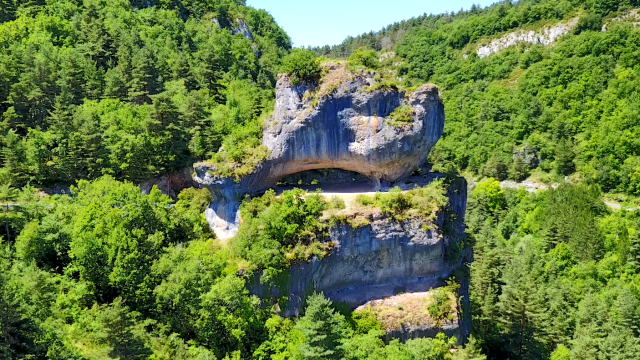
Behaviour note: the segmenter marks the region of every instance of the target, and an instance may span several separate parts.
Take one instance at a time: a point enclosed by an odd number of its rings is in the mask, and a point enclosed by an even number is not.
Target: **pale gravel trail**
[[[544,191],[550,188],[548,185],[539,183],[531,182],[523,182],[519,183],[512,181],[502,181],[500,184],[501,187],[505,189],[512,189],[525,188],[528,192],[535,193],[539,191]],[[630,207],[622,206],[622,204],[610,201],[604,200],[605,205],[612,209],[619,210],[632,211],[636,211],[640,210],[640,209],[634,207]],[[550,187],[555,189],[560,185],[555,184]]]

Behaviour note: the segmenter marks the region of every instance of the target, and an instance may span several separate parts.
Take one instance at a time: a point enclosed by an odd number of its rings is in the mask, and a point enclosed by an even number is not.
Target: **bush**
[[[377,54],[374,50],[370,50],[365,47],[361,47],[351,55],[348,59],[349,64],[351,68],[363,67],[370,69],[377,69],[380,65],[380,63]]]
[[[345,209],[346,206],[344,200],[341,198],[337,196],[332,196],[329,202],[329,208],[332,209]]]
[[[365,195],[361,195],[363,194],[356,196],[356,202],[361,205],[365,206],[369,206],[373,205],[375,201],[374,200],[372,197]]]
[[[378,199],[377,204],[384,214],[399,215],[405,211],[411,208],[411,200],[409,195],[403,192],[401,188],[397,187],[390,191],[386,194],[382,194]]]
[[[268,191],[262,196],[243,202],[240,208],[242,219],[242,224],[232,247],[238,256],[251,262],[248,270],[259,269],[265,269],[264,276],[265,281],[286,267],[287,263],[299,260],[304,260],[313,255],[321,257],[329,248],[330,244],[323,243],[327,236],[326,225],[318,220],[328,205],[319,193],[313,193],[309,194],[302,190],[294,189],[277,196],[273,190]]]
[[[431,301],[427,308],[430,316],[439,323],[440,321],[451,317],[451,307],[452,305],[449,293],[444,289],[436,289],[433,293]]]
[[[585,31],[600,31],[602,27],[603,21],[603,17],[598,14],[590,13],[584,15],[580,17],[576,26],[573,33],[577,35]]]
[[[236,127],[233,130],[224,140],[220,152],[214,154],[210,161],[217,166],[215,167],[214,174],[221,177],[232,177],[238,180],[252,173],[258,165],[269,156],[269,152],[267,148],[261,144],[262,131],[260,123],[256,120]]]
[[[281,71],[290,75],[292,83],[296,85],[303,82],[315,84],[321,79],[322,72],[320,65],[320,59],[318,59],[315,53],[309,50],[301,49],[295,49],[283,59]]]
[[[391,120],[390,124],[395,127],[401,127],[413,123],[415,116],[415,110],[411,107],[406,105],[402,105],[394,110],[390,115]]]

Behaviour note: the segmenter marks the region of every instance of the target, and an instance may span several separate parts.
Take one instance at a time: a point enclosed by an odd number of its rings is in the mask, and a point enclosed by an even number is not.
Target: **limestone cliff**
[[[449,206],[438,213],[434,222],[419,218],[398,222],[379,214],[373,216],[368,225],[354,228],[351,224],[338,224],[330,230],[330,239],[337,245],[329,256],[292,266],[278,288],[266,287],[260,283],[259,273],[250,288],[251,292],[264,298],[272,297],[276,298],[287,297],[287,302],[281,309],[283,316],[293,316],[299,313],[304,297],[315,291],[321,291],[333,301],[346,302],[354,308],[373,300],[389,297],[402,293],[426,292],[439,286],[456,271],[465,267],[471,256],[468,250],[461,249],[464,243],[466,198],[466,181],[458,178],[448,189]],[[469,331],[468,319],[461,317],[444,328],[435,328],[426,324],[416,324],[416,329],[425,333],[443,331],[456,336],[463,342]],[[465,295],[469,284],[462,279],[460,295]],[[469,300],[464,296],[462,307]],[[412,336],[408,330],[404,336]]]
[[[548,45],[553,44],[556,40],[569,33],[574,29],[578,22],[578,18],[574,18],[564,22],[562,22],[550,27],[546,27],[538,31],[532,31],[518,30],[507,34],[497,39],[493,40],[490,44],[480,47],[477,51],[477,55],[481,58],[487,57],[509,47],[514,46],[520,43]]]
[[[264,125],[262,144],[269,150],[269,156],[249,175],[239,180],[217,177],[215,165],[204,163],[195,165],[194,180],[211,190],[215,200],[205,214],[220,239],[234,236],[240,223],[238,212],[239,202],[245,194],[259,194],[287,176],[320,169],[337,169],[356,172],[371,179],[374,191],[401,184],[406,191],[418,183],[406,177],[424,164],[432,148],[442,135],[444,126],[444,109],[435,86],[425,85],[409,93],[394,87],[376,85],[373,73],[351,74],[344,65],[332,64],[319,86],[293,85],[287,75],[280,75],[276,89],[276,103],[273,115]],[[366,221],[333,223],[329,233],[329,240],[334,246],[329,256],[293,264],[276,285],[262,284],[258,273],[249,285],[250,291],[266,300],[279,299],[282,316],[298,315],[306,295],[319,290],[334,301],[345,302],[355,308],[370,301],[405,293],[426,293],[443,285],[444,280],[463,269],[471,259],[471,251],[464,249],[466,198],[466,181],[457,178],[448,188],[449,205],[435,214],[435,218],[417,216],[398,221],[380,212],[367,214]],[[463,342],[469,331],[468,311],[446,324],[445,328],[423,323],[397,334],[390,331],[390,336],[405,338],[442,331],[457,335]],[[463,276],[459,295],[463,296],[462,308],[468,308],[468,283]],[[427,182],[444,175],[424,174],[420,178]],[[397,122],[394,111],[403,109],[403,122]]]
[[[368,73],[359,75],[345,74],[344,66],[335,66],[328,71],[325,82],[318,86],[292,85],[288,76],[280,75],[276,89],[276,103],[273,116],[264,124],[263,143],[271,155],[249,175],[239,181],[215,176],[215,166],[205,163],[195,165],[196,181],[210,189],[216,200],[207,215],[210,222],[220,237],[228,237],[234,234],[237,223],[237,201],[248,193],[257,193],[272,187],[283,177],[308,170],[332,168],[358,172],[368,177],[378,184],[382,181],[393,182],[410,175],[416,168],[424,163],[429,153],[441,136],[444,128],[444,109],[435,86],[425,85],[410,93],[394,88],[375,89],[374,74]],[[399,107],[404,105],[413,109],[413,119],[401,126],[392,126],[393,121],[389,116]]]

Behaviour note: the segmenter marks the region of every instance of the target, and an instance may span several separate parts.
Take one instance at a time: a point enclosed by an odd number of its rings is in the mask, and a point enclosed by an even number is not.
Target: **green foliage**
[[[551,355],[550,359],[553,360],[570,360],[571,358],[570,350],[565,346],[561,344],[556,348],[556,349]]]
[[[385,214],[401,216],[407,210],[411,209],[411,205],[410,196],[402,191],[399,187],[395,187],[397,188],[392,189],[387,193],[377,193],[374,198],[376,206]]]
[[[315,53],[309,50],[301,49],[294,49],[291,53],[283,58],[282,63],[281,71],[290,75],[292,83],[295,85],[301,83],[317,84],[321,77],[322,73],[320,65],[320,59],[316,57]]]
[[[366,47],[361,47],[351,54],[348,59],[350,69],[354,70],[358,68],[373,69],[377,69],[380,65],[376,51],[367,49]]]
[[[249,261],[250,265],[245,270],[263,269],[263,281],[272,280],[288,263],[308,260],[313,256],[323,257],[332,245],[327,243],[327,225],[320,222],[319,218],[328,205],[318,193],[308,194],[304,190],[297,189],[284,192],[278,197],[272,189],[264,195],[244,202],[241,206],[240,211],[243,221],[238,234],[233,241],[232,247],[238,256]]]
[[[330,209],[339,209],[337,210],[345,209],[346,205],[344,200],[341,198],[337,196],[333,196],[329,199],[329,203],[328,205]]]
[[[246,7],[243,1],[231,0],[201,1],[132,1],[66,1],[30,2],[13,11],[13,5],[0,5],[0,46],[3,50],[0,59],[0,137],[0,165],[15,185],[22,186],[28,182],[47,186],[62,182],[70,184],[77,179],[95,179],[105,175],[137,181],[184,168],[194,162],[207,159],[224,146],[244,173],[265,155],[263,151],[250,152],[246,160],[239,154],[237,140],[245,140],[244,145],[258,147],[261,134],[254,131],[259,117],[272,103],[277,72],[281,58],[291,48],[290,40],[267,13]],[[252,32],[253,41],[235,33],[241,22]]]
[[[268,149],[261,143],[262,127],[258,122],[252,122],[241,126],[235,127],[231,133],[225,138],[222,144],[221,151],[215,154],[212,159],[212,163],[216,166],[214,171],[215,175],[222,177],[232,177],[239,181],[242,178],[250,174],[254,171],[258,164],[266,160],[269,155]]]
[[[396,220],[401,221],[412,216],[419,216],[424,218],[433,220],[436,212],[448,205],[448,199],[444,183],[445,179],[436,180],[424,187],[411,190],[405,191],[398,187],[395,188],[386,193],[377,193],[372,197],[365,195],[359,195],[355,198],[357,203],[364,206],[373,206],[380,209],[384,215],[385,214]]]
[[[427,309],[429,313],[432,318],[439,322],[440,321],[446,319],[450,316],[452,302],[450,298],[450,294],[446,290],[440,289],[436,289],[433,294],[431,301]]]
[[[374,198],[366,195],[360,194],[356,196],[356,202],[361,205],[366,206],[370,206],[374,204],[375,203]]]
[[[506,199],[504,191],[499,182],[492,178],[489,178],[477,184],[477,185],[472,192],[472,196],[485,205],[485,209],[492,214],[496,214],[502,210],[503,210],[506,205]]]
[[[508,179],[521,181],[532,175],[555,178],[575,174],[596,183],[606,192],[635,194],[638,163],[632,140],[636,135],[638,111],[635,101],[638,75],[635,67],[639,37],[638,32],[624,22],[610,21],[605,32],[600,31],[609,13],[629,9],[640,4],[636,2],[578,2],[566,0],[526,1],[500,3],[485,9],[475,8],[454,14],[423,16],[390,26],[379,32],[348,39],[342,44],[331,49],[317,49],[318,53],[341,57],[356,56],[357,49],[364,46],[377,51],[394,50],[399,58],[379,69],[396,74],[407,88],[427,82],[438,84],[447,114],[444,135],[430,154],[430,161],[436,169],[455,169],[502,180]],[[551,46],[521,44],[484,58],[475,55],[478,46],[517,28],[537,30],[580,15],[574,34],[564,37]],[[394,121],[395,126],[405,126],[403,122]]]
[[[389,116],[391,119],[390,124],[395,127],[402,127],[407,125],[411,125],[414,121],[416,116],[415,112],[413,108],[409,106],[404,105],[395,109]]]
[[[627,331],[622,323],[631,323],[638,315],[638,292],[634,293],[638,279],[637,266],[627,263],[634,239],[638,218],[636,213],[618,212],[610,213],[603,204],[597,187],[582,185],[562,185],[556,189],[533,194],[523,191],[508,190],[502,194],[503,204],[499,212],[487,211],[492,207],[490,198],[474,190],[469,200],[467,219],[468,231],[474,242],[474,262],[471,268],[471,301],[475,336],[489,359],[509,358],[530,359],[583,359],[596,358],[596,354],[610,356],[615,353],[624,358],[637,357],[638,331]]]
[[[578,35],[585,31],[601,31],[603,23],[602,15],[593,13],[587,13],[579,18],[577,24],[574,29],[574,34]]]
[[[307,299],[307,307],[304,315],[296,325],[296,329],[302,333],[304,337],[304,341],[299,345],[300,359],[309,360],[334,359],[342,359],[343,355],[342,344],[347,335],[347,328],[345,322],[344,316],[335,312],[331,306],[331,302],[325,298],[323,294],[315,294]]]

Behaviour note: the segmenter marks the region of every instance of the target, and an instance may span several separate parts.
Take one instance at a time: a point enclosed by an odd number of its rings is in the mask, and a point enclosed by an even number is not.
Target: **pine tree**
[[[545,301],[543,292],[539,285],[541,282],[539,278],[541,260],[533,247],[532,241],[528,241],[523,253],[513,258],[511,263],[506,266],[504,270],[502,293],[499,297],[500,320],[504,326],[505,348],[510,354],[509,358],[516,359],[541,359],[545,358],[546,353],[541,340],[541,318],[546,310],[544,306]]]
[[[345,320],[343,316],[335,312],[331,305],[331,301],[325,299],[323,294],[321,293],[309,297],[305,315],[300,320],[296,327],[305,337],[305,341],[299,348],[302,360],[321,360],[342,359],[342,343],[346,336]]]
[[[636,273],[640,272],[640,235],[636,229],[632,228],[633,229],[629,229],[629,248],[628,253],[627,262],[636,272]]]
[[[496,248],[496,239],[492,229],[492,224],[485,223],[480,232],[475,238],[476,242],[474,249],[474,261],[471,267],[471,284],[470,299],[472,308],[474,328],[482,338],[481,340],[492,339],[498,336],[496,332],[498,320],[498,310],[497,305],[501,279],[501,270],[504,265],[500,252],[501,250]]]
[[[562,175],[567,175],[571,174],[575,170],[575,166],[573,162],[575,155],[572,144],[566,140],[560,140],[557,145],[555,151],[556,171]]]
[[[14,0],[0,0],[0,23],[2,23],[13,20],[15,18],[15,14],[17,7],[17,2]]]

